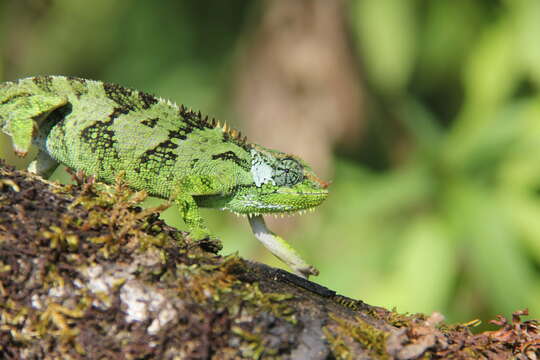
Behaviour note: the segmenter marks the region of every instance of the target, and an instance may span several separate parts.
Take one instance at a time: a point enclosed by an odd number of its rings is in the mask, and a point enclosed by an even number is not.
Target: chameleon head
[[[284,214],[313,208],[323,202],[328,194],[328,184],[319,179],[307,164],[297,157],[277,151],[264,148],[253,144],[250,151],[251,159],[251,172],[252,182],[249,186],[241,187],[230,200],[225,208],[234,212],[247,215],[254,214]]]

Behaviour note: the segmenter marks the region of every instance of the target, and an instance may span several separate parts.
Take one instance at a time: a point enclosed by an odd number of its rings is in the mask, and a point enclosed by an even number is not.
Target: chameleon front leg
[[[223,185],[220,181],[220,179],[213,176],[189,175],[182,178],[176,187],[174,200],[180,211],[182,217],[190,232],[191,238],[195,240],[202,240],[207,239],[216,240],[211,234],[199,212],[199,208],[193,196],[215,195],[222,192]]]
[[[201,216],[197,205],[192,195],[184,194],[180,194],[175,197],[174,202],[178,207],[180,211],[181,216],[184,222],[188,228],[192,239],[197,241],[207,239],[211,239],[212,237],[209,230],[206,226],[204,220]]]
[[[263,217],[259,215],[260,216],[248,216],[251,227],[254,234],[257,239],[262,242],[264,246],[278,258],[290,266],[294,273],[306,279],[311,275],[317,276],[319,272],[316,268],[306,263],[300,256],[292,246],[288,244],[285,240],[268,229],[264,221]]]

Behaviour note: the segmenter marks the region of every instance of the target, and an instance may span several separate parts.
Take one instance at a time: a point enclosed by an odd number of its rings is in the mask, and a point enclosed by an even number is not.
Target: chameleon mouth
[[[282,218],[296,216],[303,215],[309,212],[311,213],[315,211],[315,206],[303,209],[297,209],[285,210],[277,212],[254,212],[242,213],[231,210],[228,210],[238,217],[244,217],[251,218],[259,216],[272,216],[275,218]]]
[[[239,216],[244,216],[251,217],[265,215],[272,215],[276,217],[282,217],[294,215],[300,215],[312,210],[323,202],[327,197],[328,193],[325,191],[319,191],[299,192],[293,193],[289,190],[288,192],[284,192],[274,191],[266,193],[250,194],[252,193],[242,194],[227,199],[218,207],[223,210],[227,210]]]

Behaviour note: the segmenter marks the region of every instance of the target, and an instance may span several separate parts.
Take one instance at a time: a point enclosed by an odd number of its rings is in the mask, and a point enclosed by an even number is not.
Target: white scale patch
[[[261,155],[255,150],[251,149],[252,161],[252,165],[251,170],[252,176],[256,186],[259,187],[264,184],[269,183],[276,185],[272,178],[273,168],[263,160]]]

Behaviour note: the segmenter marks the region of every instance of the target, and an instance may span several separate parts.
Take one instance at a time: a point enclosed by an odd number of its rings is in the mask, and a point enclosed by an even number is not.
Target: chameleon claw
[[[312,266],[308,266],[307,268],[295,269],[297,270],[293,272],[300,276],[306,279],[308,279],[310,275],[314,276],[318,276],[319,274],[319,270]]]
[[[28,152],[27,151],[15,148],[14,151],[16,155],[16,156],[20,157],[24,157],[26,156]]]

